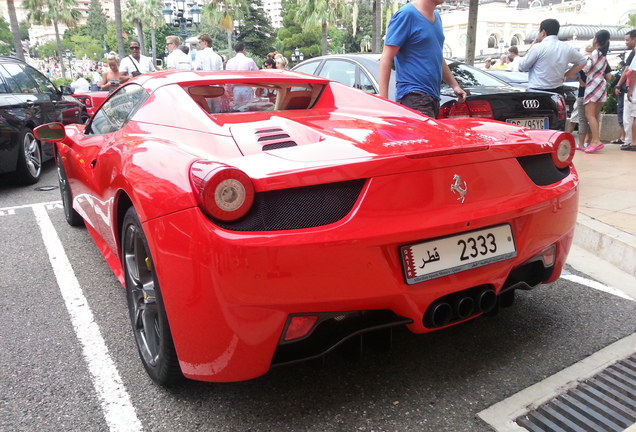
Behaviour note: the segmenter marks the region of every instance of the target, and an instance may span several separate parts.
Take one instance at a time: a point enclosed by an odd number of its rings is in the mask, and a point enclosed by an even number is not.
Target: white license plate
[[[456,273],[516,257],[517,253],[511,228],[509,224],[505,224],[480,230],[401,247],[400,251],[407,284],[412,284]]]
[[[515,124],[515,125],[531,129],[549,129],[549,120],[547,116],[542,118],[527,118],[519,119],[521,118],[506,119],[507,123]]]

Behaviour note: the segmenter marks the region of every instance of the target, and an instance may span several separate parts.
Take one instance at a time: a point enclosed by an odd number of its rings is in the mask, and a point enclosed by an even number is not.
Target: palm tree
[[[8,5],[7,3],[10,25],[15,47],[16,55],[18,58],[24,61],[25,60],[21,40],[19,26],[15,10],[14,0],[8,0]]]
[[[118,54],[120,58],[124,58],[125,54],[123,43],[123,27],[122,22],[121,1],[119,0],[113,0],[114,9],[117,38]]]
[[[123,19],[131,23],[135,27],[140,46],[141,54],[145,52],[144,42],[143,25],[144,12],[142,4],[137,2],[136,0],[129,0],[127,9],[123,14]],[[143,5],[145,5],[144,1]]]
[[[28,11],[27,18],[30,22],[41,25],[53,25],[56,37],[57,49],[60,60],[62,76],[66,76],[66,72],[64,62],[62,58],[62,46],[59,29],[59,23],[63,24],[69,27],[74,27],[78,22],[81,16],[80,12],[76,10],[77,4],[75,0],[23,0],[22,7]]]
[[[345,0],[298,0],[299,8],[297,14],[297,19],[303,23],[303,26],[309,29],[321,26],[321,41],[322,55],[328,55],[327,28],[328,24],[335,24],[338,19],[344,17],[347,11],[345,3]]]
[[[156,30],[164,25],[164,20],[162,12],[163,3],[159,0],[147,0],[142,3],[142,22],[151,29],[151,53],[154,63],[156,59]]]
[[[243,19],[250,6],[248,1],[244,0],[212,0],[204,6],[202,13],[202,18],[212,24],[218,23],[219,27],[226,32],[228,43],[228,57],[232,55],[232,34],[234,30],[234,21],[239,21]]]

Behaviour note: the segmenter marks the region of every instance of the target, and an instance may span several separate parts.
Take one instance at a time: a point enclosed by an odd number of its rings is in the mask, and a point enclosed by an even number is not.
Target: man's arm
[[[455,94],[458,98],[458,102],[461,103],[465,102],[465,99],[467,95],[465,91],[460,87],[452,73],[448,65],[444,59],[442,59],[442,80],[447,84],[453,89]]]
[[[383,97],[388,99],[388,88],[390,80],[392,68],[393,61],[398,52],[401,47],[389,45],[384,45],[382,54],[379,65],[379,96]]]
[[[576,80],[577,79],[576,75],[585,67],[585,63],[581,65],[576,65],[572,66],[569,70],[566,71],[565,76],[568,79]]]

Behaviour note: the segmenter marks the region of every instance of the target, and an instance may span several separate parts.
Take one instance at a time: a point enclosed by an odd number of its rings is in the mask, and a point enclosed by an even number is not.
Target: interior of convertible
[[[215,114],[249,112],[285,110],[298,110],[307,109],[313,106],[325,85],[298,83],[268,83],[243,83],[220,85],[198,85],[186,87],[186,91],[195,102],[205,111],[210,114]]]

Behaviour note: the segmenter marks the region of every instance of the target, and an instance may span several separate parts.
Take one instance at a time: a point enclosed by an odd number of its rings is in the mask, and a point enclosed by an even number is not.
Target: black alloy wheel
[[[136,343],[142,362],[147,372],[154,381],[161,385],[168,385],[178,382],[183,378],[178,361],[153,264],[149,251],[147,240],[135,209],[131,207],[127,211],[124,217],[121,234],[122,244],[122,262],[126,286],[129,312]]]
[[[26,128],[20,135],[19,150],[16,172],[16,179],[22,184],[28,185],[37,183],[41,175],[42,161],[41,149],[38,141],[30,128]]]
[[[66,173],[60,154],[56,152],[56,162],[59,186],[66,220],[70,226],[79,226],[83,225],[83,219],[77,211],[72,207],[73,201],[72,194]]]

